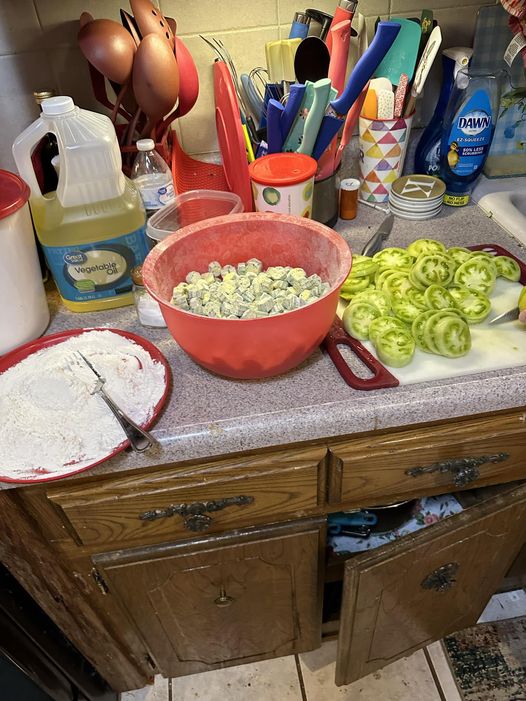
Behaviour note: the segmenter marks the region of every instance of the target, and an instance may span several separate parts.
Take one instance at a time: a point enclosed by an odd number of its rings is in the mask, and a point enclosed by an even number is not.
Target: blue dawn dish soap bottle
[[[456,47],[445,49],[442,53],[442,61],[443,75],[440,95],[433,116],[425,129],[417,146],[415,154],[415,173],[438,176],[440,169],[440,146],[442,138],[443,120],[454,83],[458,71],[468,65],[473,52],[471,48]]]
[[[453,206],[465,206],[469,201],[471,192],[477,179],[481,173],[490,148],[498,115],[498,108],[500,97],[500,85],[503,75],[463,69],[457,74],[444,119],[440,161],[440,178],[446,183],[446,192],[443,203]]]

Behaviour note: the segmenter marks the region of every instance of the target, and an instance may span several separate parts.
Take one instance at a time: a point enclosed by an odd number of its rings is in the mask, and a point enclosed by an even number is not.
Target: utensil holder
[[[322,223],[329,227],[333,227],[337,223],[339,212],[339,185],[340,181],[339,174],[339,169],[327,178],[314,181],[312,208],[312,219]]]
[[[360,198],[370,202],[387,202],[392,184],[402,172],[414,113],[406,117],[390,120],[369,119],[361,116],[359,122],[360,166],[361,177]]]

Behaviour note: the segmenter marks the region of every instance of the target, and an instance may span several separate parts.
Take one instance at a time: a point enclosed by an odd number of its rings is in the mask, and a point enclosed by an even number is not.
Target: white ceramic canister
[[[36,246],[28,202],[30,191],[28,185],[16,175],[4,170],[0,171],[0,356],[23,344],[40,336],[49,324],[49,313]]]
[[[303,154],[283,152],[266,155],[252,162],[249,166],[249,173],[251,180],[255,207],[255,211],[296,215],[297,216],[311,218],[314,186],[314,177],[317,167],[317,163],[315,159]]]

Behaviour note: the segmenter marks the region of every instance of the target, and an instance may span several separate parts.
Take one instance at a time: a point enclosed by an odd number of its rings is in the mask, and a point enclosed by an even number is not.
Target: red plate
[[[171,377],[170,367],[166,359],[156,346],[144,338],[133,333],[117,329],[109,328],[94,327],[74,329],[42,337],[34,341],[29,342],[0,358],[0,375],[7,370],[34,353],[43,349],[54,346],[75,336],[92,331],[108,331],[124,337],[134,342],[148,352],[154,361],[161,363],[165,370],[165,389],[163,395],[157,403],[149,420],[140,425],[147,430],[157,419],[168,397]],[[109,459],[130,446],[129,440],[126,439],[112,450],[108,455],[94,462],[79,469],[75,469],[75,464],[71,465],[71,471],[62,472],[58,475],[44,471],[36,472],[34,477],[23,479],[15,479],[6,475],[0,475],[0,481],[20,484],[46,482],[60,479],[83,472]]]

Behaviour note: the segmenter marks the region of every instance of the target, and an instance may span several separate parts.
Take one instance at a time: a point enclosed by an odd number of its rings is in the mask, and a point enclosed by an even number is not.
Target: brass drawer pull
[[[459,563],[455,562],[450,562],[438,568],[429,574],[421,583],[421,588],[428,590],[432,589],[438,592],[442,592],[447,591],[453,587],[456,582],[456,575],[459,569]]]
[[[220,590],[219,598],[218,596],[214,601],[215,605],[219,607],[228,607],[234,602],[233,598],[227,595],[225,589],[222,587]]]
[[[406,470],[405,474],[409,476],[416,477],[423,474],[427,474],[437,472],[452,472],[455,486],[462,487],[479,478],[480,474],[478,467],[486,463],[496,463],[505,461],[509,458],[509,454],[502,452],[494,455],[487,455],[476,457],[451,459],[439,462],[426,466],[419,466]]]
[[[222,510],[229,506],[242,506],[254,503],[254,497],[245,495],[237,496],[203,502],[184,503],[176,505],[171,505],[163,509],[155,509],[141,513],[138,518],[145,521],[152,521],[173,516],[177,514],[183,516],[185,528],[194,532],[203,532],[209,528],[214,520],[205,512],[213,512]]]

